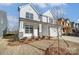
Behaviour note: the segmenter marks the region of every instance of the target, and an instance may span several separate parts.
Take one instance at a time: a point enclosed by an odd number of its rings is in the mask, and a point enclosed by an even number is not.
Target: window
[[[64,25],[64,22],[62,22],[62,25]]]
[[[29,26],[27,25],[25,25],[25,33],[29,33]]]
[[[49,18],[49,22],[52,23],[53,23],[53,19],[51,18]]]
[[[69,27],[69,22],[68,25]]]
[[[26,18],[29,18],[29,13],[26,13]]]
[[[63,32],[65,32],[65,29],[63,27]]]
[[[30,14],[30,19],[33,19],[33,14]]]
[[[33,26],[31,25],[25,25],[25,33],[33,33]]]
[[[26,18],[29,19],[33,19],[33,14],[31,13],[26,12]]]
[[[38,16],[41,21],[42,19],[42,15],[40,15]]]

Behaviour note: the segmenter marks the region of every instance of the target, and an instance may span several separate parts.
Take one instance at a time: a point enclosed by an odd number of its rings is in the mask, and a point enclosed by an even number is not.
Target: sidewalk
[[[67,36],[62,36],[63,38],[64,39],[72,42],[79,43],[79,37]]]

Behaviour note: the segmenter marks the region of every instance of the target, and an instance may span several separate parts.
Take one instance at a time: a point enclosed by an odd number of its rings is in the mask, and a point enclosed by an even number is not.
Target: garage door
[[[57,29],[55,28],[50,28],[50,35],[51,37],[56,36],[57,36]]]

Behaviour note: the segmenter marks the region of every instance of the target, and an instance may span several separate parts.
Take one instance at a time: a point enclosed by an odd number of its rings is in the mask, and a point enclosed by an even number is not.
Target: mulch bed
[[[31,39],[25,39],[27,40],[22,40],[16,41],[12,40],[8,40],[8,46],[16,46],[24,44],[26,44],[31,43],[39,40],[35,39],[37,40]]]
[[[21,43],[17,41],[15,42],[8,42],[8,44],[6,45],[11,46],[16,46],[21,45]]]

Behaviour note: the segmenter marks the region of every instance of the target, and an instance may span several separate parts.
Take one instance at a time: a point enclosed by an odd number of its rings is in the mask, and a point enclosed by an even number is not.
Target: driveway
[[[79,37],[67,36],[62,36],[63,38],[64,39],[72,42],[79,43]]]

